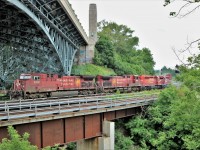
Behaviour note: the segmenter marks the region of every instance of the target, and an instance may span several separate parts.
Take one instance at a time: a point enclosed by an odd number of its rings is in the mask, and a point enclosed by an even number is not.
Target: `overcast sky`
[[[187,42],[194,40],[200,37],[200,29],[199,31],[200,23],[200,11],[198,10],[190,15],[182,19],[174,18],[169,17],[169,12],[178,10],[184,3],[182,1],[178,1],[166,7],[163,8],[164,0],[69,0],[78,17],[87,34],[88,32],[89,8],[89,4],[93,3],[97,4],[98,21],[105,20],[109,21],[113,21],[117,23],[126,25],[135,31],[134,35],[139,37],[139,48],[146,47],[150,49],[156,62],[155,69],[159,69],[165,65],[165,66],[173,68],[176,64],[180,64],[172,49],[174,47],[177,51],[187,46]],[[190,55],[185,53],[185,54],[180,56],[180,58],[185,58]],[[194,47],[193,51],[197,51],[197,48]]]

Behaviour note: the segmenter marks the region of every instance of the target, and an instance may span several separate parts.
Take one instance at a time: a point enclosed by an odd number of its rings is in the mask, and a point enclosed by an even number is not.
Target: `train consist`
[[[140,91],[141,90],[148,89],[146,90],[158,88],[156,89],[160,89],[166,87],[170,82],[172,78],[170,74],[163,76],[141,75],[139,76],[135,75],[113,76],[61,76],[54,74],[32,73],[28,74],[21,74],[19,79],[15,80],[11,91],[10,92],[10,98],[30,98],[47,97],[51,97],[53,94],[58,93],[77,92],[77,94],[85,95],[97,93],[105,93],[110,92],[108,93],[116,92],[118,89],[122,92]]]

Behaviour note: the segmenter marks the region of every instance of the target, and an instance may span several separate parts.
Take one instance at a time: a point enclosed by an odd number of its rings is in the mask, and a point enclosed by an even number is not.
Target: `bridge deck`
[[[4,126],[12,124],[16,124],[33,122],[49,120],[60,118],[72,117],[103,112],[105,112],[130,108],[147,105],[158,98],[156,94],[148,94],[142,95],[141,94],[135,95],[131,94],[125,95],[116,95],[102,96],[82,98],[74,98],[55,100],[49,100],[32,102],[34,101],[32,100],[24,102],[22,101],[8,102],[0,103],[0,126]]]

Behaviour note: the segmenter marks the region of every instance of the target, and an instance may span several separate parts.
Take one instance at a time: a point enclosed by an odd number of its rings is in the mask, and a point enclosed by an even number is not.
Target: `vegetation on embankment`
[[[5,96],[5,94],[1,94],[0,92],[0,97]]]
[[[116,74],[112,69],[106,68],[102,66],[98,66],[93,64],[84,64],[86,65],[73,66],[72,73],[72,74],[77,75],[94,75],[92,76],[101,75],[107,76],[110,75],[116,75]]]
[[[114,22],[108,22],[104,20],[98,23],[98,36],[99,38],[96,44],[95,48],[95,53],[94,62],[96,65],[105,66],[109,68],[112,68],[118,75],[131,74],[154,74],[154,70],[153,68],[155,64],[153,57],[150,50],[147,48],[138,49],[139,42],[139,38],[135,36],[134,35],[134,30],[131,29],[125,25],[118,24]]]
[[[133,35],[134,31],[125,25],[120,25],[114,22],[102,21],[98,23],[98,36],[99,38],[95,46],[95,55],[93,61],[94,65],[89,64],[85,65],[77,66],[73,66],[72,74],[79,75],[99,75],[97,74],[106,75],[110,75],[139,74],[154,74],[154,67],[155,63],[152,56],[151,51],[147,48],[138,49],[139,42],[139,38]],[[110,70],[107,68],[111,68]]]
[[[29,134],[27,133],[25,133],[21,136],[19,135],[15,129],[11,126],[9,126],[8,129],[9,139],[6,138],[2,140],[2,142],[0,144],[0,150],[35,150],[39,149],[35,146],[31,145],[29,141],[28,142]]]
[[[162,70],[155,70],[155,75],[167,74],[171,74],[173,78],[174,77],[176,76],[176,72],[177,70],[169,68],[168,68],[165,66],[164,66],[160,69]]]
[[[21,135],[13,128],[15,127],[9,126],[8,127],[8,133],[9,137],[8,138],[4,138],[0,144],[0,150],[37,150],[40,149],[36,146],[32,145],[31,144],[28,139],[29,139],[30,134],[26,132]],[[67,145],[67,148],[59,148],[59,144],[57,144],[53,147],[48,146],[48,147],[43,148],[42,150],[56,150],[60,149],[67,150],[74,150],[76,149],[76,145],[73,143],[71,143]]]
[[[159,98],[153,105],[148,107],[145,112],[139,116],[134,117],[122,126],[120,126],[120,134],[116,134],[116,138],[122,138],[124,142],[119,142],[119,139],[116,139],[116,149],[124,150],[128,150],[137,145],[137,149],[184,149],[193,150],[200,149],[200,85],[200,70],[196,67],[192,67],[193,65],[188,67],[183,66],[179,67],[181,74],[177,76],[177,80],[182,82],[181,87],[177,88],[172,86],[168,88],[161,92]],[[127,149],[127,141],[131,140],[133,142],[128,142],[129,147]],[[131,143],[134,145],[129,145]]]

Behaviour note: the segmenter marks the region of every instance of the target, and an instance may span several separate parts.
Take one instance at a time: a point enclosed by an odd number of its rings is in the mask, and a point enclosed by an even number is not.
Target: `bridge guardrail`
[[[28,117],[33,117],[58,114],[69,112],[74,112],[84,110],[88,110],[106,108],[111,108],[119,106],[126,106],[132,104],[140,105],[138,104],[146,105],[150,102],[155,100],[157,99],[157,95],[147,94],[145,95],[141,95],[144,97],[133,97],[133,95],[122,96],[118,96],[111,98],[99,98],[88,100],[84,100],[82,99],[75,102],[71,100],[63,101],[53,102],[38,104],[30,104],[32,103],[26,104],[20,104],[17,106],[13,106],[5,105],[4,110],[2,106],[0,109],[4,111],[0,111],[0,120],[6,120],[23,118]],[[18,108],[16,109],[13,108]]]

